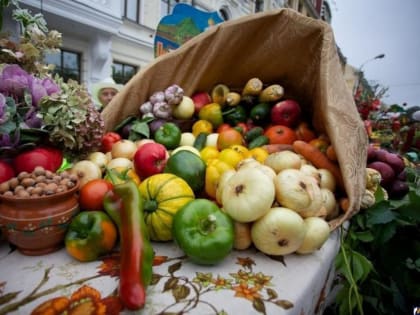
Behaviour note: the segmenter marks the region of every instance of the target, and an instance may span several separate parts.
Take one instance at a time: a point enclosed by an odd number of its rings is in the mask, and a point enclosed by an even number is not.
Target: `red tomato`
[[[103,201],[105,194],[113,188],[112,183],[104,179],[93,179],[85,184],[79,191],[79,205],[82,210],[95,210],[99,211],[103,210]]]
[[[10,164],[5,161],[0,160],[0,183],[2,183],[6,181],[15,176],[15,172],[13,168]]]
[[[237,129],[243,136],[249,129],[247,124],[243,122],[238,123],[235,127],[235,129]]]
[[[108,132],[102,137],[101,146],[101,151],[105,153],[111,151],[112,147],[113,144],[121,140],[122,138],[118,133],[112,132]]]
[[[294,130],[286,126],[282,125],[274,125],[272,126],[267,128],[264,133],[268,138],[270,144],[291,144],[297,139],[296,134]]]
[[[226,130],[231,129],[233,128],[229,125],[230,124],[224,123],[220,125],[217,129],[217,133],[220,133]]]

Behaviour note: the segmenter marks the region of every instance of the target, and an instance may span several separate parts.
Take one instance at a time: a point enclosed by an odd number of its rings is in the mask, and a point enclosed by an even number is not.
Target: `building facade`
[[[263,12],[286,7],[294,9],[305,15],[328,21],[330,17],[324,13],[329,12],[326,0],[184,0],[90,0],[20,0],[19,4],[22,8],[26,8],[34,14],[42,13],[50,30],[56,30],[62,33],[63,41],[61,52],[57,54],[47,56],[46,62],[56,64],[56,71],[65,78],[71,77],[89,86],[111,75],[118,83],[125,83],[138,71],[154,59],[154,38],[156,29],[161,18],[169,14],[177,3],[187,3],[203,11],[218,12],[221,18],[225,20],[234,19],[257,12]],[[18,26],[11,18],[11,9],[9,6],[4,14],[3,29],[18,35]]]

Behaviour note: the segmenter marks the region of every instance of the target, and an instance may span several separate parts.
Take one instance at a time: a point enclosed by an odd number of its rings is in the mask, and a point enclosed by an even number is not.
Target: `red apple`
[[[212,100],[210,94],[206,92],[195,92],[191,97],[194,103],[195,111],[194,113],[197,115],[201,108],[206,105],[212,103]]]
[[[17,174],[24,171],[31,173],[37,166],[42,166],[45,170],[49,170],[55,172],[59,169],[62,163],[63,159],[63,155],[60,149],[50,147],[40,147],[32,149],[20,153],[14,158],[13,163],[14,168]]]
[[[142,179],[146,178],[152,175],[162,173],[166,165],[168,157],[168,153],[166,149],[162,144],[156,143],[146,143],[137,149],[136,153],[134,155],[133,160],[134,168],[138,176]]]
[[[278,102],[274,105],[271,110],[271,120],[272,124],[277,125],[282,125],[293,128],[297,125],[300,119],[301,110],[300,106],[296,101],[289,99]]]
[[[0,183],[2,183],[6,181],[15,176],[15,172],[12,166],[8,163],[6,161],[0,160]]]

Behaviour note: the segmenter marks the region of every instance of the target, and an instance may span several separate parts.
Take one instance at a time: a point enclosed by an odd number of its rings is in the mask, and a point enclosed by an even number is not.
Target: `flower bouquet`
[[[61,34],[55,31],[48,32],[45,21],[40,14],[33,16],[26,10],[20,9],[17,3],[12,2],[16,7],[13,13],[13,18],[20,23],[22,31],[19,44],[11,41],[8,36],[1,34],[0,39],[0,155],[9,157],[20,151],[37,145],[41,143],[54,146],[62,150],[66,154],[72,156],[81,156],[97,149],[104,132],[104,124],[100,114],[95,108],[92,99],[85,86],[71,80],[67,82],[57,75],[53,78],[51,74],[52,65],[45,65],[42,61],[45,53],[49,51],[56,51],[61,44]]]

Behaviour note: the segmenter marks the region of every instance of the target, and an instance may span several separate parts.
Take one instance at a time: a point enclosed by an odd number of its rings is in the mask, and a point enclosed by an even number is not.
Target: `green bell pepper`
[[[221,211],[217,204],[207,199],[195,199],[186,204],[175,214],[172,229],[174,240],[190,259],[197,264],[212,265],[216,264],[226,257],[233,250],[234,238],[234,227],[232,219],[225,213]]]
[[[109,216],[102,211],[85,211],[80,213],[72,219],[65,236],[65,246],[68,253],[76,259],[83,262],[96,260],[98,257],[111,251],[116,244],[117,236],[117,229]]]
[[[166,122],[161,126],[157,129],[154,135],[154,140],[158,143],[162,144],[163,145],[169,150],[176,149],[174,148],[178,147],[181,140],[181,136],[182,132],[180,128],[174,123],[170,122]]]
[[[129,309],[134,310],[143,308],[145,304],[146,294],[146,287],[150,284],[152,277],[152,270],[154,253],[149,238],[143,215],[144,201],[140,194],[138,187],[131,179],[123,183],[115,185],[113,189],[106,194],[104,198],[104,208],[118,226],[121,246],[120,283],[119,294],[124,305]]]
[[[232,126],[236,126],[238,123],[242,122],[246,122],[247,118],[247,113],[244,107],[240,105],[236,105],[238,106],[226,108],[222,113],[224,122],[229,124]]]

